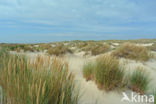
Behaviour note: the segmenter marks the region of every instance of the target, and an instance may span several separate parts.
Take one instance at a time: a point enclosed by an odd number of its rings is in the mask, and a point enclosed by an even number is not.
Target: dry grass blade
[[[76,87],[75,88],[74,76],[70,73],[68,71],[68,67],[67,63],[64,62],[57,58],[44,58],[40,56],[33,60],[26,59],[26,58],[21,56],[7,55],[4,52],[3,55],[1,53],[0,58],[2,66],[0,66],[0,74],[1,72],[0,79],[0,85],[2,86],[3,92],[5,96],[4,97],[6,102],[3,104],[6,104],[10,102],[12,104],[77,104],[78,102],[79,94],[77,93],[73,93]]]

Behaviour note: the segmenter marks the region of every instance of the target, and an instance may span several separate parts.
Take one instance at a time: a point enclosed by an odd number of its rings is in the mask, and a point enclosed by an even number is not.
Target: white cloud
[[[150,8],[151,6],[154,8],[152,4],[156,3],[154,0],[150,1],[154,3],[149,3],[149,1],[142,0],[139,3],[134,0],[1,0],[0,3],[0,20],[4,20],[6,19],[11,21],[15,21],[13,25],[22,25],[22,26],[26,24],[36,24],[52,26],[61,26],[60,28],[67,26],[67,27],[70,26],[78,30],[83,30],[88,29],[99,31],[117,31],[117,29],[122,30],[133,30],[138,29],[135,27],[127,25],[128,24],[132,22],[136,23],[139,22],[156,22],[156,17],[155,10],[152,11]],[[36,27],[41,28],[48,28],[46,27],[38,26]],[[126,26],[120,26],[121,24],[125,24]]]

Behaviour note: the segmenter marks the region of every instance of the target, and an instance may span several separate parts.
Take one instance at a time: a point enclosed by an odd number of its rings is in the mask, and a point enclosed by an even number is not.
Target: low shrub
[[[125,43],[123,44],[112,53],[114,56],[127,58],[136,60],[141,61],[146,61],[150,59],[151,55],[149,51],[146,47],[140,46],[134,45],[136,44],[129,43]]]

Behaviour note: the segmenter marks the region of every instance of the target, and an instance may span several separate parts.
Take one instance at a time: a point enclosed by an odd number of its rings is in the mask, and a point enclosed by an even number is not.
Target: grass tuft
[[[24,57],[20,56],[10,55],[6,55],[5,53],[1,53],[0,58],[1,62],[0,71],[0,85],[2,88],[4,98],[3,100],[3,104],[9,104],[7,103],[14,104],[77,104],[78,102],[79,95],[76,89],[74,80],[74,76],[70,73],[68,71],[68,67],[67,63],[58,58],[52,58],[52,60],[49,56],[48,58],[42,57],[38,57],[32,60],[30,60]]]
[[[125,43],[123,44],[112,53],[114,56],[128,58],[128,59],[132,59],[140,61],[146,61],[150,59],[151,57],[149,50],[145,47],[141,46],[138,46],[134,44],[130,43]]]
[[[62,56],[63,55],[66,53],[72,53],[72,52],[68,47],[59,45],[60,46],[53,47],[48,49],[47,53],[50,55]]]
[[[83,68],[83,73],[84,79],[85,77],[87,81],[93,79],[93,75],[94,67],[93,63],[90,62],[90,63],[85,64]]]
[[[148,85],[150,82],[148,75],[146,74],[142,68],[138,67],[138,69],[133,72],[130,78],[130,89],[132,89],[132,90],[141,94],[144,94],[147,89],[148,89]]]
[[[112,90],[118,87],[121,87],[123,84],[124,71],[120,68],[119,62],[120,61],[111,55],[102,55],[100,56],[99,56],[94,64],[90,64],[90,63],[85,66],[84,65],[83,74],[87,79],[91,77],[91,79],[95,81],[97,84],[99,88],[99,89],[103,89],[108,90],[106,91]]]
[[[105,44],[103,45],[99,45],[91,48],[91,54],[93,55],[97,55],[108,52],[110,50],[110,46]]]
[[[107,90],[111,90],[116,88],[117,87],[123,86],[122,85],[124,74],[123,70],[121,69],[119,64],[119,60],[114,57],[111,55],[102,55],[104,56],[99,56],[99,57],[96,62],[95,69],[95,78],[96,82],[99,86],[100,87],[101,87]]]
[[[105,53],[109,51],[110,51],[110,46],[107,44],[102,43],[98,42],[90,42],[86,43],[83,47],[80,47],[81,50],[86,52],[86,54],[89,53],[91,53],[91,55],[97,55]]]

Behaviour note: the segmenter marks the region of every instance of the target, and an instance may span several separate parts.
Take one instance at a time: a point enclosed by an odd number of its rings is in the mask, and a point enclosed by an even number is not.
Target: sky
[[[0,43],[27,43],[50,42],[54,41],[75,40],[100,40],[121,39],[129,39],[152,38],[156,38],[156,0],[0,0]]]

